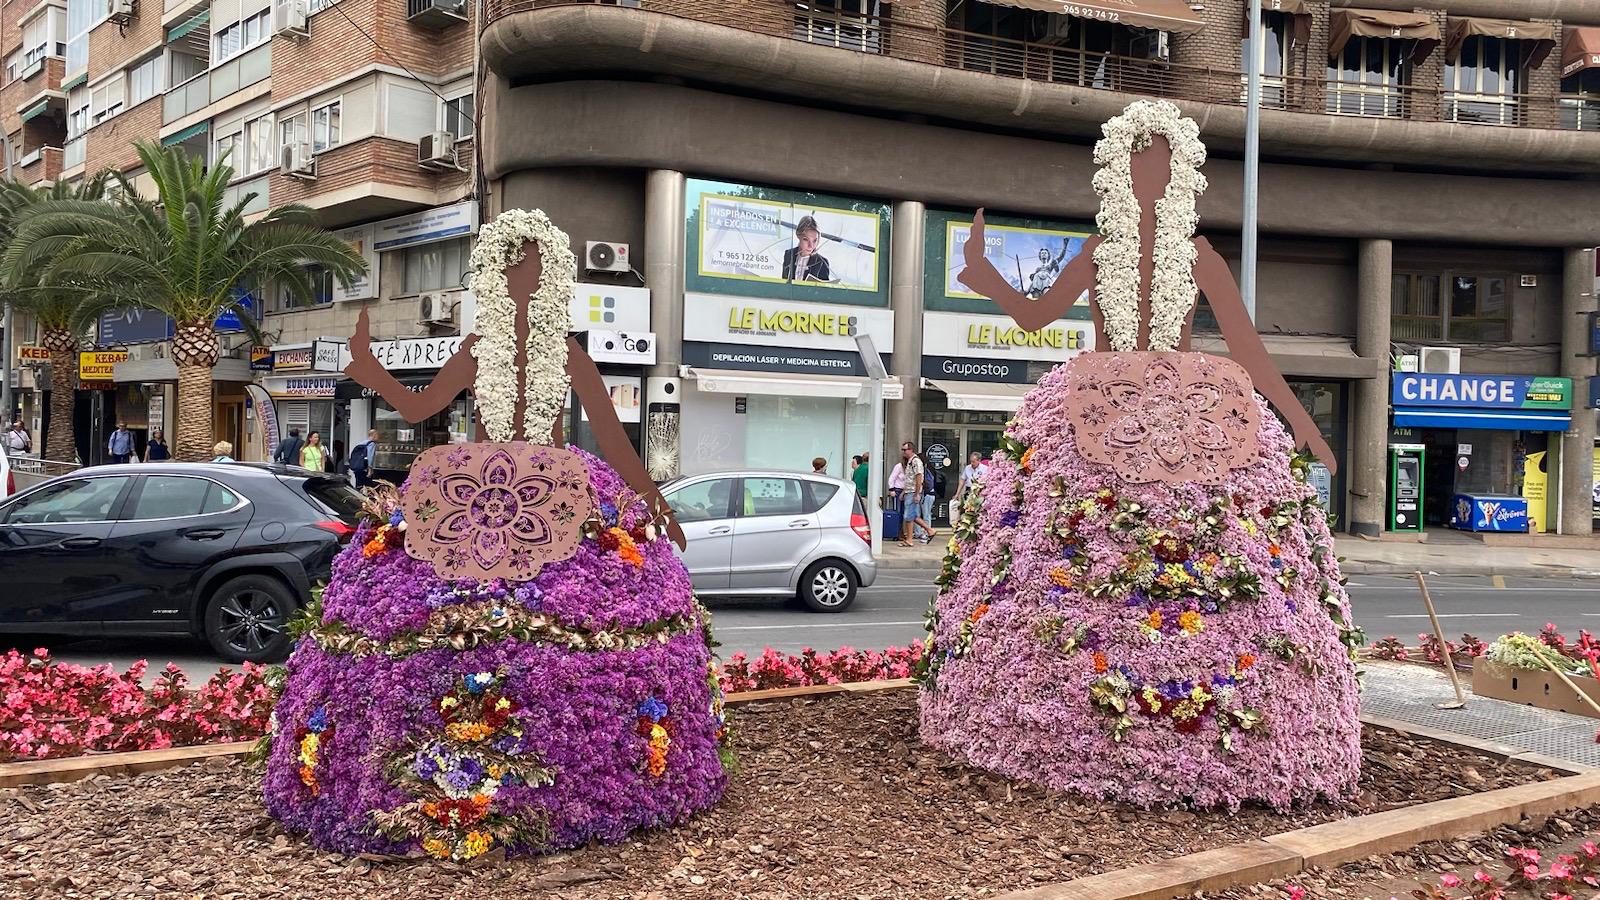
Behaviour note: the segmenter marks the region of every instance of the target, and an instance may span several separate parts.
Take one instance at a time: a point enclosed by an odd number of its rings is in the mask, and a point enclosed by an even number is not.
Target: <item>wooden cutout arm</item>
[[[1295,439],[1295,447],[1307,449],[1335,475],[1337,471],[1337,460],[1315,423],[1272,361],[1246,309],[1241,295],[1226,262],[1202,236],[1195,239],[1199,254],[1194,270],[1196,284],[1205,296],[1222,331],[1231,358],[1242,365],[1250,375],[1256,388],[1288,421]]]
[[[984,211],[980,208],[975,214],[968,238],[963,247],[965,266],[956,279],[969,289],[996,302],[1023,330],[1032,331],[1040,329],[1065,316],[1082,293],[1093,286],[1094,276],[1092,252],[1101,240],[1098,236],[1089,239],[1078,254],[1067,264],[1047,291],[1037,300],[1030,299],[1015,289],[995,268],[984,254]]]
[[[574,338],[569,337],[566,370],[577,398],[587,412],[591,427],[602,456],[646,503],[653,512],[665,518],[667,535],[681,550],[686,549],[686,537],[656,484],[650,477],[621,424],[603,380],[592,359]],[[557,434],[560,426],[558,420],[552,434]]]
[[[446,409],[462,391],[473,387],[476,373],[476,361],[470,352],[478,337],[475,333],[465,338],[457,351],[444,365],[430,384],[421,392],[410,391],[379,363],[370,351],[370,328],[368,311],[364,308],[360,314],[349,345],[351,361],[342,371],[354,381],[375,391],[408,423],[418,423]]]

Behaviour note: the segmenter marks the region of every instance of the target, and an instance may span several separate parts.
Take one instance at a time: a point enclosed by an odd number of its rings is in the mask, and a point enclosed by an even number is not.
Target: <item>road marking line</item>
[[[718,626],[714,628],[717,634],[733,631],[754,631],[817,628],[833,628],[850,627],[859,628],[885,626],[921,625],[926,624],[921,620],[913,621],[859,622],[804,624],[764,625],[742,626]]]
[[[1494,588],[1501,589],[1505,589],[1506,587],[1505,581],[1503,575],[1494,575],[1491,579],[1491,583]]]
[[[1468,618],[1491,617],[1521,617],[1523,614],[1513,613],[1447,613],[1438,614],[1438,618]],[[1428,618],[1428,614],[1390,614],[1385,618],[1398,619],[1419,619]]]

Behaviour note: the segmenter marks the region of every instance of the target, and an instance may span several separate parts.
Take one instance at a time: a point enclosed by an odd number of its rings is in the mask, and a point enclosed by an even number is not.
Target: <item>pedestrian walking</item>
[[[321,443],[320,433],[312,430],[308,435],[305,444],[300,448],[298,464],[302,467],[314,471],[325,471],[327,458],[327,450]]]
[[[273,460],[286,465],[300,465],[300,450],[304,445],[298,428],[290,428],[289,437],[281,441],[274,455]]]
[[[125,423],[119,423],[108,442],[108,452],[113,463],[128,464],[134,456],[135,451],[133,434],[128,429]]]
[[[984,462],[981,452],[974,451],[969,454],[969,462],[961,472],[956,493],[954,499],[958,509],[962,507],[967,497],[976,484],[981,481],[988,470],[988,465]]]
[[[864,499],[868,497],[868,481],[870,474],[870,462],[868,452],[855,457],[856,465],[851,474],[858,496]]]
[[[31,451],[31,437],[20,419],[13,422],[5,433],[4,442],[6,449],[11,455],[18,455],[27,453]]]
[[[923,522],[931,525],[934,515],[934,509],[937,498],[946,487],[946,478],[925,454],[920,454],[924,468],[921,513]],[[922,539],[924,543],[931,543],[934,537],[932,530],[923,530]]]
[[[147,445],[144,462],[156,462],[170,459],[170,452],[164,440],[164,435],[162,429],[155,429]]]
[[[937,536],[937,530],[933,528],[923,513],[923,489],[927,471],[923,460],[917,453],[913,444],[907,442],[902,445],[903,495],[901,541],[902,546],[914,546],[912,539],[913,527],[921,527],[931,540]]]
[[[231,463],[236,461],[231,456],[233,449],[233,445],[229,442],[224,440],[216,443],[213,448],[214,456],[211,462],[216,463]]]
[[[351,451],[349,465],[355,480],[356,487],[361,488],[373,485],[372,469],[377,449],[379,432],[375,429],[368,431],[366,440],[356,445]]]

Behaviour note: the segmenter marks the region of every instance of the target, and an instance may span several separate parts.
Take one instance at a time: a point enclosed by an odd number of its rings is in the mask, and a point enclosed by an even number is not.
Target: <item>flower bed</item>
[[[264,735],[279,687],[279,669],[246,664],[240,671],[222,670],[197,689],[190,686],[184,673],[170,663],[149,687],[143,684],[148,664],[142,660],[120,674],[108,665],[88,667],[57,662],[43,648],[28,656],[11,650],[0,656],[0,762],[252,740]],[[718,672],[723,692],[907,678],[922,646],[917,644],[878,651],[843,648],[833,652],[804,651],[796,656],[768,648],[752,661],[742,653],[732,654]]]
[[[419,857],[395,860],[330,855],[289,837],[263,812],[259,767],[216,763],[143,775],[0,791],[0,832],[12,840],[0,878],[0,896],[41,896],[58,877],[76,878],[80,894],[131,883],[158,896],[323,896],[330,888],[372,900],[468,896],[485,900],[553,896],[571,900],[652,896],[686,900],[738,897],[891,897],[900,899],[984,896],[1219,847],[1329,820],[1540,780],[1546,772],[1378,729],[1366,729],[1362,749],[1368,762],[1353,798],[1295,808],[1283,816],[1249,803],[1238,812],[1139,811],[1123,804],[1063,797],[970,767],[919,741],[914,690],[759,703],[740,708],[731,741],[740,765],[721,804],[675,827],[643,831],[622,844],[584,847],[561,855],[465,866]],[[178,855],[150,849],[182,846]],[[1469,766],[1484,783],[1462,776]]]

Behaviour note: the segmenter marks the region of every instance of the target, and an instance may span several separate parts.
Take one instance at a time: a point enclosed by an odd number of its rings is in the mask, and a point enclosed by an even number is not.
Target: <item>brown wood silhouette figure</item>
[[[1193,270],[1195,284],[1205,297],[1221,329],[1232,359],[1245,367],[1258,391],[1288,420],[1297,448],[1308,448],[1332,473],[1337,471],[1337,460],[1314,422],[1270,358],[1251,319],[1227,264],[1204,237],[1194,236],[1198,257]],[[1015,289],[984,256],[984,210],[978,209],[963,251],[966,265],[957,280],[975,292],[995,301],[1020,327],[1033,332],[1064,316],[1082,293],[1088,291],[1098,347],[1108,346],[1102,314],[1095,300],[1096,265],[1092,254],[1103,239],[1098,235],[1089,239],[1040,298],[1031,300]],[[1164,135],[1152,135],[1151,146],[1131,156],[1131,174],[1135,195],[1140,205],[1140,280],[1138,350],[1147,350],[1151,309],[1150,293],[1155,267],[1156,202],[1164,193],[1170,180],[1172,148]],[[1190,349],[1194,310],[1191,305],[1178,348],[1182,352]]]
[[[574,338],[569,337],[566,368],[573,390],[587,412],[601,455],[666,524],[667,535],[682,549],[686,547],[685,535],[628,439],[594,361]],[[444,410],[461,392],[473,388],[479,365],[471,350],[479,338],[475,333],[468,336],[423,392],[410,391],[379,363],[370,350],[370,327],[367,310],[363,308],[350,343],[351,362],[343,370],[348,377],[375,391],[409,423],[417,423]],[[526,343],[529,327],[529,304],[542,272],[542,255],[536,242],[528,241],[523,244],[524,258],[506,271],[509,295],[518,300],[516,319],[517,370],[527,377]],[[526,422],[526,394],[519,383],[512,440],[542,443],[544,423]],[[560,419],[550,424],[549,445],[559,447],[564,444]],[[480,419],[476,429],[476,441],[488,441]]]

